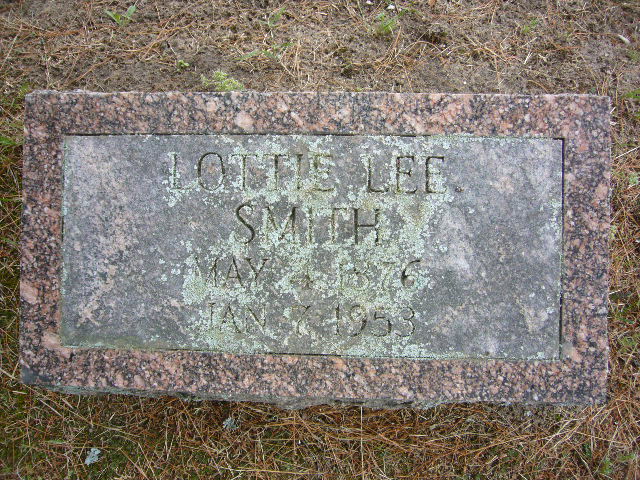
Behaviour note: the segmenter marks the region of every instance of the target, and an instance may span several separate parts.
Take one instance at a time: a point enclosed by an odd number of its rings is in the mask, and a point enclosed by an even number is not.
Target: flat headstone
[[[377,94],[197,94],[113,94],[38,92],[27,97],[24,181],[25,195],[22,284],[23,316],[21,358],[24,382],[70,392],[119,392],[143,394],[184,394],[204,398],[269,401],[291,406],[340,401],[378,406],[425,405],[455,401],[579,403],[602,401],[606,394],[607,355],[606,316],[609,209],[609,99],[582,95],[546,96]]]

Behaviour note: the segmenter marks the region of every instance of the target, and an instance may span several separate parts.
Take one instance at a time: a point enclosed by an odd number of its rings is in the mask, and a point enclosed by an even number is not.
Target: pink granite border
[[[21,348],[22,380],[27,383],[70,392],[113,392],[186,395],[219,399],[268,401],[293,406],[332,402],[355,402],[374,406],[429,405],[445,402],[478,401],[568,403],[589,403],[605,401],[608,364],[607,317],[610,155],[609,122],[610,103],[607,97],[576,95],[541,96],[362,93],[100,93],[40,91],[26,97],[21,297],[22,305]],[[203,134],[223,133],[341,133],[364,134],[467,134],[493,136],[538,136],[564,139],[564,195],[562,349],[560,361],[445,360],[279,355],[239,355],[184,351],[140,351],[62,347],[58,333],[60,319],[62,136],[69,134]]]

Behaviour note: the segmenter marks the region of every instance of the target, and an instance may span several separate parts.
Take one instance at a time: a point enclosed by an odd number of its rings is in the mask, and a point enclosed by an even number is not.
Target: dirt
[[[454,3],[437,1],[432,9],[417,2],[399,2],[394,10],[386,10],[383,3],[325,2],[306,3],[244,2],[183,3],[174,1],[163,3],[140,1],[130,24],[119,27],[103,11],[125,12],[126,4],[115,5],[111,2],[71,2],[41,1],[5,6],[3,46],[15,41],[10,57],[16,71],[11,77],[26,81],[35,88],[82,89],[101,91],[130,90],[203,90],[200,77],[221,69],[241,81],[250,90],[363,90],[534,93],[585,92],[602,93],[604,77],[614,78],[617,88],[630,89],[640,80],[640,66],[626,55],[633,47],[617,37],[618,33],[632,40],[639,26],[629,20],[640,15],[640,6],[631,2],[593,3],[583,7],[583,2],[481,3],[462,9]],[[290,43],[280,58],[275,59],[262,55],[240,62],[242,54]],[[397,28],[386,36],[376,31],[376,15],[396,16]],[[272,29],[266,24],[269,15],[283,7],[286,11]],[[189,63],[188,67],[177,69],[178,60]]]
[[[129,24],[118,25],[105,11],[123,14],[132,3],[97,0],[59,2],[0,0],[0,281],[2,300],[0,307],[0,478],[297,478],[640,478],[640,281],[640,143],[640,99],[632,96],[640,86],[640,4],[637,0],[457,1],[267,1],[198,0],[192,2],[140,0]],[[24,93],[37,89],[113,91],[202,91],[216,86],[203,87],[202,75],[209,77],[222,70],[251,90],[550,93],[596,93],[613,98],[613,211],[610,322],[611,369],[608,404],[594,407],[532,408],[489,405],[453,405],[426,410],[375,411],[353,407],[316,407],[296,413],[258,404],[183,401],[178,399],[136,399],[124,396],[80,397],[27,388],[18,381],[18,316],[20,169]],[[93,447],[101,449],[101,458],[90,466],[84,460]],[[225,419],[234,418],[239,426],[232,431],[222,425]]]

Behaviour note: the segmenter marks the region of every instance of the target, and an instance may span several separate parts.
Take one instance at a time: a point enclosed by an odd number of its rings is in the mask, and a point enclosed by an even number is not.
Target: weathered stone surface
[[[137,136],[73,136],[65,138],[64,162],[62,343],[69,346],[204,350],[234,353],[284,353],[398,357],[556,359],[559,353],[559,335],[562,178],[562,144],[561,140],[447,136],[247,135]]]
[[[456,401],[580,403],[602,401],[606,394],[607,356],[606,318],[609,208],[609,106],[607,98],[576,95],[546,96],[381,94],[179,94],[106,94],[38,92],[27,97],[24,187],[21,360],[23,381],[69,392],[169,393],[211,398],[270,401],[293,407],[335,401],[381,406],[425,405]]]

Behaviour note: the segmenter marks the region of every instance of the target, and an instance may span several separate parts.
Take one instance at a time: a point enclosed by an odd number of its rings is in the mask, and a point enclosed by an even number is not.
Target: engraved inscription
[[[272,152],[222,153],[211,151],[196,156],[196,179],[186,186],[180,186],[178,162],[181,157],[188,166],[189,156],[178,152],[169,152],[168,184],[176,191],[195,191],[199,188],[214,195],[239,192],[255,192],[257,188],[283,195],[289,192],[332,192],[336,191],[335,160],[333,152],[280,153]],[[266,243],[294,245],[323,244],[380,246],[382,237],[393,242],[392,230],[388,236],[381,235],[383,208],[353,207],[343,200],[337,205],[329,200],[324,208],[319,208],[303,197],[298,205],[273,205],[258,196],[254,201],[240,203],[234,208],[236,220],[242,225],[244,237],[240,242],[245,245]],[[251,326],[260,326],[263,333],[269,322],[277,322],[280,326],[289,324],[289,330],[297,335],[310,335],[317,325],[333,323],[334,335],[352,337],[367,335],[382,337],[395,335],[406,337],[413,335],[415,311],[409,304],[388,314],[383,308],[370,308],[362,304],[341,304],[339,295],[336,304],[291,304],[275,314],[265,315],[263,303],[261,317],[256,316],[257,306],[209,301],[211,327],[247,334],[251,334]],[[421,151],[401,154],[367,154],[363,173],[366,184],[353,186],[373,195],[378,194],[441,195],[447,192],[445,179],[440,168],[444,158]],[[325,271],[334,290],[411,288],[416,279],[407,272],[409,266],[421,263],[419,258],[403,266],[400,259],[392,256],[379,262],[340,262]],[[212,265],[203,268],[198,260],[199,276],[206,279],[206,285],[219,291],[241,287],[251,292],[270,259],[238,258],[231,256],[214,257]],[[289,286],[311,291],[314,284],[311,271],[290,278]],[[282,281],[288,274],[271,261],[265,275],[272,281]],[[335,318],[331,321],[329,311],[335,311]],[[423,180],[416,170],[421,167]],[[321,232],[330,232],[324,238]]]

